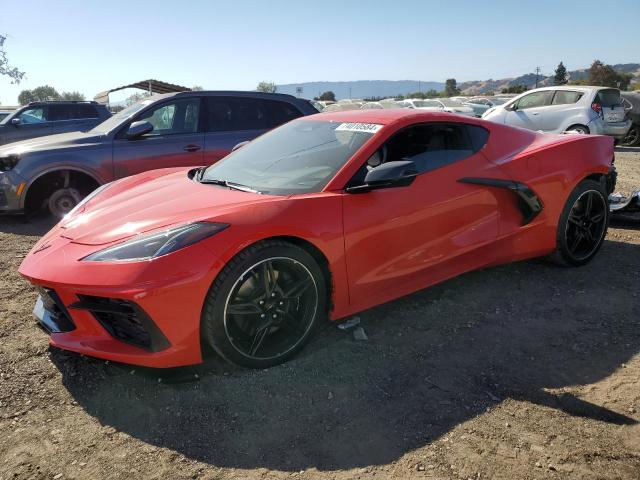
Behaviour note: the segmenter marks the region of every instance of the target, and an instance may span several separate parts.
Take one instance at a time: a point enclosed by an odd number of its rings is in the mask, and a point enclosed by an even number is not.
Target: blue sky
[[[537,65],[548,75],[562,59],[569,70],[588,66],[596,57],[607,63],[640,62],[640,30],[636,27],[640,14],[640,0],[485,1],[332,1],[177,1],[152,0],[142,1],[0,0],[0,32],[9,35],[6,44],[10,61],[28,74],[18,87],[0,76],[0,104],[15,104],[20,90],[49,83],[59,91],[79,90],[91,99],[96,92],[151,77],[188,86],[200,85],[208,89],[254,89],[260,80],[288,83],[323,80],[406,79],[443,81],[451,76],[460,81],[514,76],[533,71]]]

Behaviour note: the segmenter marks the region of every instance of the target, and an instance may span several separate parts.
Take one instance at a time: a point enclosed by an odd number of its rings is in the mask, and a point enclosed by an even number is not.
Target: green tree
[[[84,94],[81,93],[77,91],[72,91],[68,92],[63,92],[60,96],[60,100],[84,101],[86,99],[84,95]]]
[[[519,85],[511,85],[506,88],[502,88],[501,93],[505,94],[519,94],[524,92],[528,89],[526,85],[522,84],[517,84]]]
[[[19,84],[24,77],[25,73],[21,71],[14,67],[11,67],[9,64],[6,51],[4,44],[6,40],[6,35],[0,35],[0,76],[8,76],[11,80],[11,84]]]
[[[263,81],[258,84],[256,90],[259,92],[272,93],[276,93],[277,89],[277,85],[273,82],[269,82]]]
[[[567,83],[567,71],[565,66],[564,66],[562,60],[557,67],[555,71],[554,78],[554,85],[563,85]]]
[[[323,101],[336,101],[335,95],[334,92],[330,91],[324,91],[318,98],[318,100]]]
[[[445,94],[448,98],[449,97],[461,94],[460,93],[460,91],[457,87],[457,83],[455,78],[451,78],[446,80],[445,85]]]
[[[203,91],[203,87],[198,85],[193,85],[195,86],[191,87],[191,91]]]
[[[56,90],[56,89],[48,85],[43,85],[45,86],[40,86],[31,90],[24,90],[19,94],[18,99],[19,103],[22,105],[35,101],[43,101],[58,100],[61,98],[59,93]]]
[[[603,86],[617,88],[623,90],[627,89],[632,78],[632,76],[628,74],[618,72],[610,65],[603,64],[600,60],[595,60],[589,69],[589,84],[597,86]]]

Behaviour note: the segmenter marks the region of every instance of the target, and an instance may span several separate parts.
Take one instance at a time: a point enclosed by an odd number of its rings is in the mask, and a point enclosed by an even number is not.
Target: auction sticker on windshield
[[[367,123],[341,123],[334,131],[344,131],[357,132],[370,133],[374,134],[378,132],[383,126],[383,125]]]

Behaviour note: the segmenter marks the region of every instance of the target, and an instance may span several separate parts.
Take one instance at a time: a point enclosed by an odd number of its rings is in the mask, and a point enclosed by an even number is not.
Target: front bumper
[[[36,302],[34,313],[40,324],[49,335],[49,342],[52,346],[103,359],[149,367],[166,368],[201,363],[200,323],[203,304],[211,284],[222,265],[217,262],[200,262],[199,258],[211,258],[211,253],[197,244],[152,261],[115,264],[111,263],[85,262],[77,260],[86,256],[88,249],[95,251],[96,247],[76,244],[59,236],[47,236],[42,239],[24,260],[19,270],[30,282],[45,292],[53,292],[58,309],[52,308],[52,303],[43,300],[43,292]],[[67,317],[66,328],[60,328],[60,317]]]
[[[22,177],[10,171],[8,172],[0,172],[0,213],[20,213],[22,210],[24,205],[23,198],[26,192],[26,182]]]

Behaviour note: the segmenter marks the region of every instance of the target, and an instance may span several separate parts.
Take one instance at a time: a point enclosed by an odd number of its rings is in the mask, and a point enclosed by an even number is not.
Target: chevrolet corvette
[[[171,367],[200,363],[209,347],[231,363],[261,369],[283,362],[299,351],[324,319],[338,320],[477,268],[544,256],[563,266],[579,266],[591,261],[603,243],[609,220],[607,198],[615,183],[613,143],[610,137],[544,134],[454,114],[394,109],[325,113],[294,120],[240,147],[211,167],[152,170],[107,184],[95,190],[34,246],[19,270],[40,292],[33,312],[53,346],[99,358],[152,367]]]

